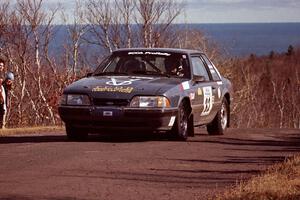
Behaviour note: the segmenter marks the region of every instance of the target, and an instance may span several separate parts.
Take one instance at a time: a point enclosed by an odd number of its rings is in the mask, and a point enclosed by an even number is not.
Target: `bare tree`
[[[110,31],[112,23],[113,15],[113,9],[111,9],[110,2],[109,0],[89,0],[86,5],[87,12],[86,17],[87,22],[90,25],[89,30],[92,36],[93,37],[86,40],[90,43],[98,45],[104,49],[109,51],[110,53],[113,49],[110,38]]]
[[[135,16],[135,20],[138,25],[140,25],[140,32],[142,41],[141,42],[144,47],[153,47],[162,45],[161,37],[168,31],[168,29],[178,16],[182,13],[183,9],[183,4],[173,0],[157,1],[159,0],[139,0],[135,2],[137,10],[137,15]]]
[[[78,64],[80,53],[80,49],[84,41],[83,42],[83,37],[84,35],[87,31],[87,25],[85,24],[84,11],[83,5],[81,1],[77,0],[75,1],[76,5],[72,14],[72,17],[71,24],[67,25],[67,27],[69,39],[71,44],[66,47],[66,53],[68,53],[69,49],[71,50],[71,54],[70,55],[72,59],[71,70],[71,76],[74,81],[74,77],[76,77],[76,73],[79,69],[78,68]],[[62,13],[63,21],[67,24],[71,21],[70,20],[68,16],[64,13]]]
[[[18,10],[24,19],[27,26],[33,38],[34,44],[34,52],[35,68],[34,73],[30,70],[29,70],[35,82],[38,92],[38,96],[41,100],[47,111],[49,115],[49,119],[53,125],[55,122],[55,117],[52,109],[47,100],[46,96],[46,92],[42,82],[45,75],[42,70],[42,58],[41,51],[43,43],[43,36],[45,32],[49,31],[49,27],[52,23],[54,14],[49,17],[44,11],[43,13],[42,6],[43,0],[18,0]]]
[[[167,34],[172,24],[181,13],[183,9],[182,4],[174,0],[140,0],[136,1],[130,0],[116,0],[112,2],[108,0],[87,0],[86,7],[86,22],[90,25],[89,30],[92,36],[86,39],[89,43],[98,45],[105,50],[109,52],[117,48],[126,47],[144,46],[145,47],[155,47],[164,46],[166,41],[163,39],[167,38]]]
[[[134,1],[132,0],[115,0],[115,3],[117,10],[120,14],[121,18],[119,18],[120,22],[118,23],[124,24],[120,26],[124,26],[124,37],[123,41],[125,41],[125,43],[121,45],[128,48],[131,48],[133,45],[133,38],[132,27],[133,17],[132,13],[133,13],[135,8]]]
[[[1,56],[1,52],[4,44],[4,40],[3,38],[6,31],[8,27],[7,28],[9,15],[8,12],[9,14],[9,5],[10,7],[9,1],[4,1],[0,3],[0,54]]]
[[[29,39],[29,35],[26,31],[26,26],[23,25],[23,21],[16,11],[9,6],[11,5],[6,4],[6,28],[2,36],[1,40],[3,43],[2,50],[2,54],[4,54],[8,61],[6,65],[11,66],[9,70],[15,71],[19,76],[15,83],[17,86],[12,92],[11,96],[14,101],[12,102],[17,102],[17,117],[10,113],[11,109],[8,109],[8,119],[13,118],[17,121],[13,123],[22,124],[24,122],[23,118],[24,114],[23,110],[24,106],[25,91],[26,89],[27,63],[30,59],[29,60],[26,53],[30,51],[28,48]],[[3,15],[1,19],[4,19]]]

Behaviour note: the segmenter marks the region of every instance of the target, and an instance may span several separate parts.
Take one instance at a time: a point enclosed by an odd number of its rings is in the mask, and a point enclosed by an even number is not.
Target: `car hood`
[[[64,91],[65,94],[68,93],[87,94],[94,98],[107,98],[130,99],[134,96],[139,95],[162,95],[170,89],[176,86],[186,79],[171,78],[165,77],[151,77],[129,76],[95,76],[93,77],[84,78],[69,85]]]

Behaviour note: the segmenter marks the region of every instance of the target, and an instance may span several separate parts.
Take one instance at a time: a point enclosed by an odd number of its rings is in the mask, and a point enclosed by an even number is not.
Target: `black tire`
[[[85,140],[87,138],[88,134],[84,132],[85,131],[81,129],[77,129],[73,127],[70,125],[66,125],[65,128],[66,126],[66,131],[67,137],[68,139],[74,141],[78,141]]]
[[[181,103],[178,109],[178,112],[175,123],[173,127],[172,134],[175,138],[176,139],[182,141],[186,141],[189,135],[193,134],[193,132],[191,133],[193,127],[192,127],[191,118],[189,118],[189,114],[187,105],[183,103]]]
[[[227,100],[224,98],[222,102],[221,108],[220,109],[215,117],[211,123],[207,125],[207,130],[209,135],[223,135],[228,125],[229,121],[229,106]]]
[[[194,119],[193,115],[190,115],[188,122],[188,136],[193,137],[195,136],[194,129]]]

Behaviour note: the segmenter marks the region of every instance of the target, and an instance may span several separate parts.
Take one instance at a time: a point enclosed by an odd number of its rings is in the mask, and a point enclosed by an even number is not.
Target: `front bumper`
[[[171,130],[178,112],[178,108],[170,108],[164,109],[154,108],[138,108],[116,107],[103,107],[91,106],[87,107],[71,106],[60,106],[58,110],[61,118],[65,123],[73,127],[78,128],[83,128],[92,132],[107,130],[133,130],[162,131],[166,131]]]

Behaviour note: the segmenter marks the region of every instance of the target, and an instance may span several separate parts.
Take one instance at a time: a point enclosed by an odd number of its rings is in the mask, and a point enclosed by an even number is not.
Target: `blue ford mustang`
[[[184,141],[190,136],[194,136],[194,127],[206,125],[209,134],[223,134],[230,121],[230,107],[232,99],[232,86],[229,80],[221,76],[214,65],[203,52],[192,50],[157,48],[136,48],[134,49],[122,49],[115,51],[103,61],[97,69],[86,77],[69,85],[64,91],[59,106],[59,112],[61,119],[65,122],[68,139],[80,139],[90,133],[99,133],[109,130],[136,130],[141,132],[148,131],[168,132],[172,136]]]

